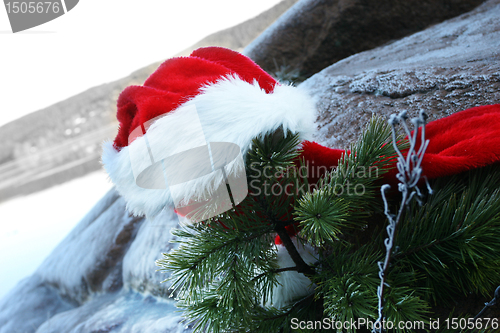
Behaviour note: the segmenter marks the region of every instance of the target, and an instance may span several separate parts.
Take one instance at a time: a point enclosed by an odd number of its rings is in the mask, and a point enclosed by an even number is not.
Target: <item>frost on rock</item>
[[[430,116],[429,121],[443,117],[475,106],[498,103],[500,99],[500,7],[499,0],[490,0],[471,12],[437,25],[388,45],[352,56],[336,63],[305,81],[300,86],[316,98],[318,107],[317,130],[313,138],[317,142],[334,148],[347,148],[350,143],[356,140],[364,124],[375,114],[386,116],[406,109],[410,117],[416,117],[421,109]]]

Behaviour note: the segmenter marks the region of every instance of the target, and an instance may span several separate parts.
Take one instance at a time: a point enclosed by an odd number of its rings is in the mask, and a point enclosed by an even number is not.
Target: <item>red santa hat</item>
[[[306,93],[295,87],[280,84],[246,56],[224,48],[209,47],[196,50],[188,57],[180,57],[167,60],[146,80],[143,86],[130,86],[120,94],[117,104],[117,116],[119,123],[119,131],[115,141],[104,143],[102,159],[105,168],[116,188],[126,201],[128,210],[135,215],[154,216],[165,207],[181,200],[185,203],[203,198],[206,193],[212,194],[232,176],[237,176],[244,167],[242,156],[248,151],[255,137],[275,132],[280,128],[299,134],[305,140],[312,130],[315,112],[314,102]],[[206,168],[197,166],[193,169],[177,170],[185,167],[187,158],[193,164],[207,162],[198,159],[204,156],[210,159],[209,164],[225,165],[225,173],[207,172]],[[228,161],[228,153],[218,154],[205,148],[213,143],[224,143],[220,150],[232,150]],[[167,176],[176,172],[176,178]]]

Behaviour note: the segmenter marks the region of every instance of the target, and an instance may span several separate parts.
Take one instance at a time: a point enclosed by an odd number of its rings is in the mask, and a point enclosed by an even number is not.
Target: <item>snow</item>
[[[90,209],[112,186],[108,181],[103,171],[99,171],[55,187],[28,196],[18,197],[0,204],[0,231],[0,299],[21,279],[33,273],[42,262],[58,244],[74,227]]]

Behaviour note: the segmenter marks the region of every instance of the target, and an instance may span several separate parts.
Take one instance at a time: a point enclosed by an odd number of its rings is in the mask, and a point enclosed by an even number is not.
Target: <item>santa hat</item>
[[[120,94],[117,105],[117,116],[119,123],[119,131],[115,141],[104,143],[102,159],[105,168],[116,188],[126,201],[128,210],[135,215],[155,216],[166,206],[175,205],[178,210],[184,205],[192,207],[193,201],[203,202],[226,191],[228,179],[240,185],[238,189],[231,187],[236,205],[246,194],[246,180],[238,182],[244,174],[243,156],[250,148],[254,138],[275,132],[279,129],[299,133],[302,139],[306,139],[313,127],[315,108],[313,100],[298,88],[280,84],[246,56],[224,48],[209,47],[196,50],[188,57],[179,57],[165,61],[145,82],[143,86],[130,86]]]

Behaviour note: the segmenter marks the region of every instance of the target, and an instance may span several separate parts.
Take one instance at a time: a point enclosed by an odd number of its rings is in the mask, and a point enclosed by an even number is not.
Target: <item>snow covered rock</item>
[[[364,125],[375,114],[386,116],[406,109],[410,116],[415,116],[422,108],[434,120],[474,106],[499,103],[500,99],[500,12],[500,0],[490,0],[468,13],[441,23],[388,45],[354,55],[332,65],[302,83],[300,87],[307,90],[316,97],[319,112],[317,122],[318,129],[314,138],[318,143],[337,148],[345,148],[356,139]]]
[[[178,224],[178,220],[173,210],[158,215],[156,219],[147,221],[143,218],[132,217],[125,209],[125,202],[114,189],[108,192],[46,259],[33,275],[23,280],[0,301],[0,333],[25,332],[51,333],[56,332],[85,332],[178,332],[191,331],[181,323],[181,314],[177,312],[173,300],[169,298],[168,284],[160,284],[168,276],[157,271],[155,260],[160,258],[162,252],[167,252],[172,246],[170,229]]]
[[[244,49],[244,53],[269,72],[276,72],[282,64],[300,70],[301,74],[307,77],[342,59],[359,52],[373,48],[393,40],[421,30],[428,26],[456,16],[471,10],[484,0],[380,0],[376,1],[362,0],[301,0],[292,7],[262,34]]]
[[[18,283],[9,293],[0,300],[0,333],[12,333],[16,332],[29,333],[36,332],[37,328],[55,314],[73,309],[77,306],[76,302],[63,298],[56,288],[46,283],[38,276],[35,274]]]
[[[167,298],[170,294],[169,285],[166,283],[162,283],[169,275],[158,271],[159,267],[155,265],[156,260],[163,258],[162,254],[171,250],[176,245],[170,242],[175,238],[170,232],[172,228],[176,227],[179,221],[178,217],[172,209],[163,211],[152,220],[147,220],[141,225],[135,238],[123,259],[123,282],[126,287],[137,291]]]
[[[56,286],[64,296],[76,301],[80,304],[85,302],[93,293],[104,291],[113,291],[121,287],[121,275],[114,271],[115,267],[120,265],[124,254],[135,235],[138,224],[142,223],[143,219],[133,218],[126,212],[124,200],[114,191],[110,191],[87,215],[55,249],[51,255],[45,260],[36,272],[46,283]],[[111,279],[117,280],[112,282]]]
[[[116,293],[99,295],[78,308],[60,313],[45,321],[35,333],[61,333],[66,332],[77,333],[105,333],[109,332],[138,333],[181,333],[191,330],[184,325],[179,323],[182,319],[172,300],[162,300],[149,295],[140,294],[133,291],[123,291]]]

